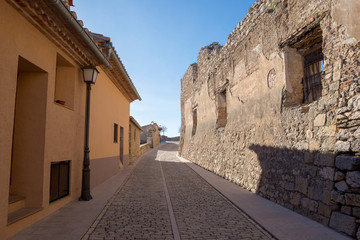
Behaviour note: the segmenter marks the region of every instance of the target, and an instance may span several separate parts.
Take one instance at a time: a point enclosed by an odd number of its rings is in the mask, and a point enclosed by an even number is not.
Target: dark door
[[[123,159],[124,143],[124,128],[122,127],[120,127],[120,159],[121,163],[123,163]]]

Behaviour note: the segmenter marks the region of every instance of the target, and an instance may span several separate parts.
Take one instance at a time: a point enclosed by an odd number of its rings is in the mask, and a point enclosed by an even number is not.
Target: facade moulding
[[[62,50],[72,58],[81,66],[92,65],[96,66],[102,64],[109,68],[113,67],[103,54],[89,35],[86,29],[82,27],[74,16],[66,7],[62,1],[58,0],[43,1],[37,0],[6,0],[16,9],[31,23],[41,32]]]

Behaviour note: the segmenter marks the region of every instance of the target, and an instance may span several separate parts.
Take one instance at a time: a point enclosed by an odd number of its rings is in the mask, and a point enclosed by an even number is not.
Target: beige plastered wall
[[[89,145],[90,149],[91,188],[99,184],[110,176],[114,175],[122,168],[128,164],[129,158],[129,125],[130,103],[122,94],[119,90],[103,71],[102,68],[98,67],[99,74],[95,85],[92,85],[91,96],[90,125],[90,141]],[[120,160],[120,127],[123,127],[124,131],[123,138],[124,139],[123,146],[123,164]],[[114,142],[114,124],[118,124],[118,142]]]
[[[360,29],[359,25],[360,19],[360,1],[356,0],[350,0],[344,1],[340,0],[336,0],[335,2],[334,0],[334,7],[332,10],[332,14],[334,18],[338,25],[342,25],[345,26],[348,35],[357,39],[358,41],[360,38]]]
[[[82,158],[83,154],[81,150],[83,148],[84,136],[85,85],[82,81],[80,68],[72,59],[59,49],[55,45],[5,1],[0,1],[0,28],[2,32],[0,39],[2,43],[0,47],[0,86],[0,167],[0,236],[7,238],[47,215],[55,211],[80,195]],[[39,159],[33,160],[31,154],[27,160],[33,162],[23,162],[29,166],[29,171],[35,176],[40,176],[40,180],[35,181],[41,186],[31,186],[35,183],[27,183],[26,189],[36,188],[40,189],[38,199],[35,199],[37,207],[43,208],[38,213],[7,226],[9,188],[10,182],[10,171],[12,152],[15,106],[19,55],[42,70],[47,77],[46,82],[40,90],[44,101],[39,105],[46,110],[45,119],[41,119],[40,135],[35,137],[41,137],[45,142],[44,146],[40,146],[43,152]],[[74,94],[74,106],[72,110],[54,102],[56,61],[57,54],[61,55],[75,67],[73,82]],[[70,195],[49,205],[49,199],[50,165],[52,161],[71,160]],[[38,102],[31,100],[22,107],[37,110],[33,104]],[[25,181],[21,176],[17,176],[17,180],[21,182]]]

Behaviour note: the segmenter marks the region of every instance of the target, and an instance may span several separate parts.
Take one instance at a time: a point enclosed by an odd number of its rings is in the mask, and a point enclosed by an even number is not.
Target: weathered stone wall
[[[159,126],[155,123],[152,122],[152,123],[148,125],[142,126],[143,132],[141,133],[140,140],[140,144],[149,143],[150,143],[150,147],[153,148],[160,144],[160,133]]]
[[[140,137],[141,131],[137,125],[130,120],[129,123],[129,159],[131,163],[141,155],[140,142]]]
[[[150,143],[147,143],[140,145],[140,152],[139,156],[143,155],[145,152],[151,148]]]
[[[197,63],[190,65],[183,78],[181,95],[182,125],[179,151],[182,156],[242,186],[247,189],[353,237],[358,233],[360,196],[359,159],[359,108],[360,101],[359,90],[359,41],[357,37],[360,29],[353,26],[359,15],[357,0],[351,0],[344,4],[340,1],[322,0],[310,2],[306,0],[282,0],[278,1],[256,1],[245,18],[228,37],[228,41],[224,46],[214,43],[200,50]],[[322,51],[324,55],[324,68],[322,74],[322,98],[303,105],[301,77],[303,72],[302,59],[291,46],[291,42],[301,38],[308,30],[316,26],[320,26],[322,38]],[[217,127],[219,94],[226,89],[226,99],[227,115],[225,127]],[[193,126],[193,112],[196,108],[197,126],[194,135]],[[346,16],[342,15],[344,8],[351,9]]]

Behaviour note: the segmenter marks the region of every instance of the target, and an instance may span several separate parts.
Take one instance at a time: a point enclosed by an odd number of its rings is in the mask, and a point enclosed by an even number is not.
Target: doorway
[[[123,154],[124,150],[124,128],[122,127],[120,127],[120,160],[123,165],[124,163],[124,158]]]
[[[19,56],[18,67],[18,73],[15,106],[14,122],[12,151],[9,198],[19,196],[25,200],[25,208],[41,207],[43,196],[44,160],[45,131],[48,73],[34,64]]]

